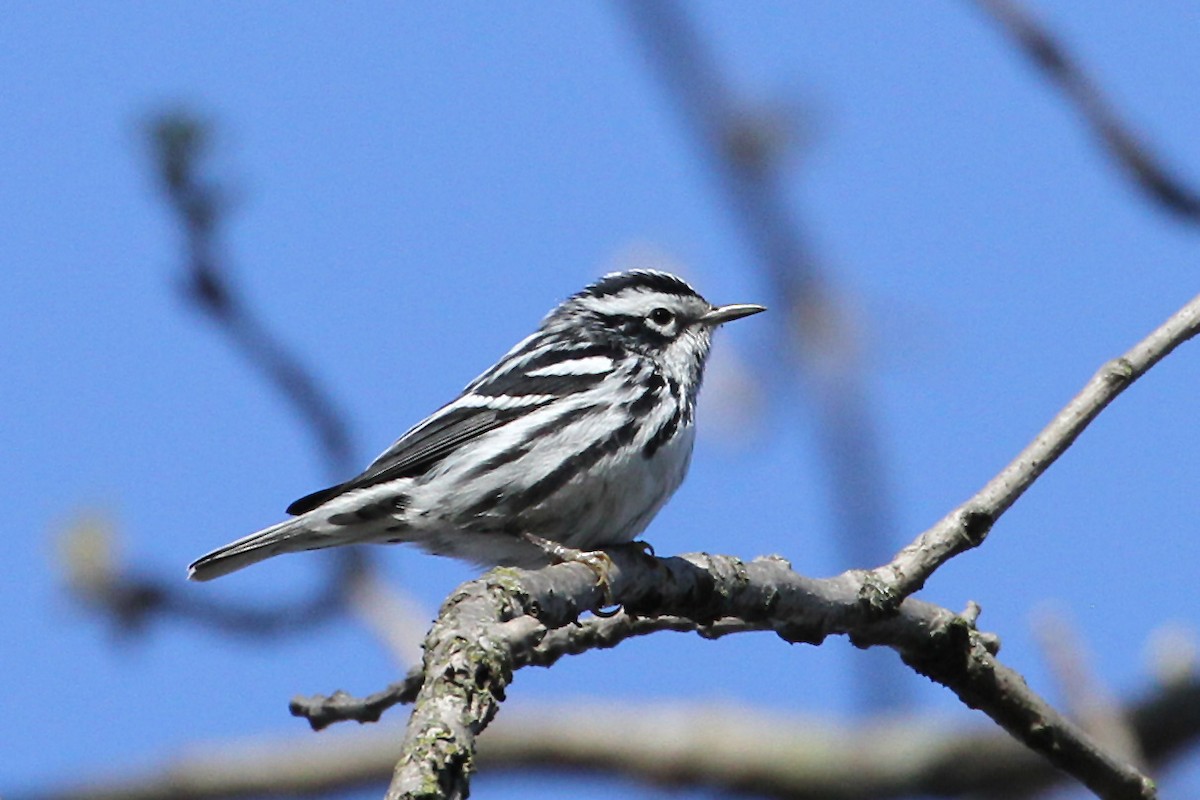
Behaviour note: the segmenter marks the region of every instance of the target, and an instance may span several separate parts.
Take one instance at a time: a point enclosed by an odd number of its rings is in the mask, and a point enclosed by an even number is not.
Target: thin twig
[[[414,667],[404,679],[391,684],[380,691],[360,699],[340,690],[328,696],[320,695],[310,697],[296,696],[288,705],[292,715],[306,719],[315,732],[337,722],[354,721],[362,723],[377,722],[385,711],[395,705],[414,702],[424,681],[424,670],[420,667]]]
[[[686,618],[673,616],[637,617],[622,611],[610,617],[593,617],[580,620],[575,624],[544,632],[538,643],[514,655],[514,669],[526,666],[550,667],[565,656],[614,647],[627,639],[663,631],[692,632],[711,640],[735,633],[768,630],[772,627],[766,622],[753,623],[732,619],[702,625]],[[423,668],[411,669],[406,678],[361,699],[340,690],[328,696],[296,697],[290,702],[289,709],[292,715],[306,719],[315,731],[341,721],[376,722],[387,709],[398,704],[406,704],[414,701],[424,681]]]

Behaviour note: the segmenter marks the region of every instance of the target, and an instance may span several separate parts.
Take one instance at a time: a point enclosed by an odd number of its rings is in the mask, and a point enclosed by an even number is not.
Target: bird
[[[680,277],[658,270],[638,269],[607,274],[557,305],[534,332],[520,341],[452,400],[403,434],[356,477],[297,499],[286,510],[292,517],[212,551],[190,564],[188,578],[204,582],[280,554],[362,543],[414,543],[431,553],[456,557],[482,566],[540,567],[554,562],[554,548],[590,552],[634,541],[683,481],[692,457],[696,403],[714,330],[720,325],[767,310],[759,304],[712,305]]]

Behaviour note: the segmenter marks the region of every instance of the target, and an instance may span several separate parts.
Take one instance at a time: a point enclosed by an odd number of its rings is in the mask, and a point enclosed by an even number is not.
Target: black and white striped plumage
[[[561,303],[543,321],[540,327],[466,387],[460,396],[405,433],[358,477],[299,499],[287,509],[294,517],[207,554],[191,565],[188,577],[205,581],[281,553],[360,543],[413,542],[433,553],[451,555],[485,565],[541,566],[549,560],[544,551],[521,537],[524,533],[584,551],[633,541],[682,482],[692,454],[694,408],[713,329],[722,323],[764,310],[757,305],[712,306],[680,278],[656,270],[612,273]]]

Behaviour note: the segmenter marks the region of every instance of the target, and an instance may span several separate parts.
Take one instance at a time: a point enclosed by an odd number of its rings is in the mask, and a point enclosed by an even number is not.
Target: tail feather
[[[279,554],[317,548],[321,546],[318,541],[302,520],[298,518],[282,522],[242,538],[215,550],[199,558],[189,566],[188,578],[197,581],[208,581],[225,575]]]

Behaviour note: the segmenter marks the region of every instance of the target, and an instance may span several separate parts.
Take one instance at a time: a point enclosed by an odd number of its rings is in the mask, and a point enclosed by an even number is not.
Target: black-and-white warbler
[[[207,581],[278,554],[358,543],[413,542],[433,553],[455,556],[484,565],[542,566],[551,559],[538,539],[585,551],[630,542],[642,531],[684,479],[692,455],[694,407],[715,326],[765,310],[752,304],[713,306],[681,279],[665,272],[641,270],[610,274],[561,303],[525,338],[453,400],[404,434],[359,476],[297,500],[286,510],[296,516],[209,553],[190,565],[189,578]]]

